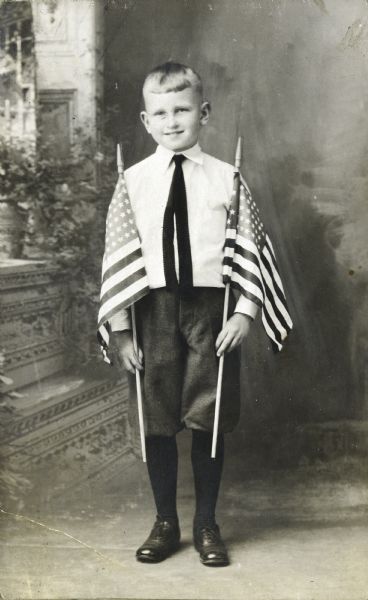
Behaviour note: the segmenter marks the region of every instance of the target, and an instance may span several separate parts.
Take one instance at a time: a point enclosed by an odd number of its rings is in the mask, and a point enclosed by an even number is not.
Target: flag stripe
[[[224,255],[226,257],[232,257],[234,253],[235,246],[235,242],[234,245],[231,247],[227,246],[226,248],[225,246]]]
[[[290,329],[286,320],[286,312],[284,307],[277,295],[276,295],[272,286],[272,283],[267,272],[263,268],[262,270],[264,277],[265,288],[266,292],[266,296],[268,300],[272,305],[274,313],[278,320],[281,326],[286,329]]]
[[[134,261],[134,258],[131,262],[129,256],[128,259],[123,259],[120,264],[124,263],[125,266],[121,268],[107,279],[104,282],[101,287],[101,299],[104,300],[106,294],[115,286],[122,282],[129,277],[136,273],[139,273],[144,267],[143,259],[141,255],[137,257]]]
[[[108,256],[105,255],[103,263],[103,273],[106,273],[108,269],[118,262],[118,261],[134,252],[135,250],[140,249],[140,242],[138,237],[125,244],[117,250]]]
[[[106,303],[118,293],[122,291],[125,288],[127,288],[137,282],[144,279],[146,273],[143,266],[141,269],[133,273],[127,277],[120,281],[112,288],[105,293],[103,297],[103,302]],[[147,285],[147,281],[143,281],[144,284]]]
[[[276,272],[279,273],[278,265],[277,265],[275,252],[274,251],[273,246],[270,239],[268,235],[266,235],[266,245],[271,255]]]
[[[103,275],[102,280],[104,284],[108,278],[114,276],[118,272],[123,269],[132,262],[143,256],[139,247],[126,256],[120,259],[106,270]]]
[[[253,256],[246,257],[238,253],[237,253],[236,257],[236,261],[244,270],[249,272],[255,276],[259,281],[260,288],[263,290],[263,286],[262,275],[259,266],[259,262],[252,260]]]
[[[271,293],[275,300],[275,304],[282,315],[282,320],[283,318],[285,328],[289,330],[291,329],[292,323],[289,315],[283,290],[281,290],[274,280],[273,275],[272,269],[264,255],[262,255],[261,266],[264,281],[266,282]]]
[[[236,288],[246,297],[262,308],[262,323],[274,349],[281,350],[283,341],[292,327],[292,323],[288,310],[285,296],[271,241],[264,229],[257,207],[244,180],[243,179],[237,199],[233,193],[228,221],[229,229],[226,233],[223,264],[223,283],[229,283]],[[234,213],[237,209],[236,202],[240,202],[239,212]],[[236,236],[234,236],[234,224],[236,224]],[[242,218],[238,220],[241,213]]]
[[[262,307],[262,303],[259,298],[255,296],[250,292],[245,289],[244,288],[242,284],[237,281],[237,280],[233,279],[232,281],[231,279],[231,286],[236,289],[240,291],[244,297],[248,299],[258,306],[260,308]]]
[[[270,304],[266,302],[264,305],[263,309],[263,313],[266,319],[271,330],[272,330],[275,341],[281,343],[283,338],[284,338],[284,332],[281,331],[277,325],[277,323],[272,312],[272,306],[270,306]]]
[[[232,267],[233,275],[234,279],[236,273],[239,282],[240,278],[243,282],[244,287],[250,291],[255,295],[260,298],[262,302],[264,298],[262,285],[260,281],[256,276],[242,268],[243,267],[234,261]]]
[[[104,302],[100,309],[99,316],[99,323],[101,323],[103,319],[106,319],[106,315],[114,308],[118,307],[121,308],[125,308],[131,304],[130,298],[140,291],[147,289],[148,285],[148,281],[143,274],[142,277],[118,293]]]
[[[266,332],[268,336],[279,351],[280,350],[282,349],[282,344],[276,338],[273,330],[268,323],[265,313],[265,311],[262,311],[262,322]]]
[[[252,240],[248,239],[242,235],[240,234],[239,234],[236,240],[236,244],[241,246],[243,249],[248,251],[258,257],[258,259],[260,258],[260,254],[258,249],[256,245]]]
[[[112,364],[109,354],[110,325],[109,320],[121,310],[130,306],[149,292],[149,285],[144,265],[140,241],[134,220],[133,213],[123,174],[120,174],[108,211],[106,222],[106,229],[105,252],[102,267],[102,281],[100,299],[100,308],[98,316],[98,331],[97,335],[104,359],[107,363]]]
[[[236,246],[236,255],[240,256],[245,260],[249,261],[254,264],[258,269],[259,267],[260,261],[260,257],[258,251],[256,252],[252,251],[254,250],[245,249],[243,245],[241,245],[242,240],[241,240],[239,235],[239,240]]]
[[[255,284],[247,278],[244,278],[242,274],[238,272],[237,266],[235,263],[233,271],[233,279],[239,281],[237,282],[242,282],[244,289],[252,294],[252,295],[257,297],[262,304],[264,300],[262,291],[257,284]]]
[[[230,249],[234,249],[235,248],[236,238],[236,230],[231,230],[232,235],[231,236],[227,236],[224,246],[225,250],[228,248]],[[235,232],[235,235],[233,235],[233,232]]]
[[[275,264],[271,254],[267,246],[266,248],[266,245],[263,249],[262,254],[267,260],[268,261],[269,269],[268,269],[270,274],[274,280],[281,293],[282,296],[284,296],[284,292],[283,287],[279,273],[278,269],[276,267],[275,269]]]
[[[146,295],[148,294],[147,289],[143,289],[138,291],[138,292],[131,296],[130,300],[129,305],[130,306],[135,303],[137,302]],[[105,315],[104,319],[104,321],[105,319],[107,324],[111,318],[115,313],[116,315],[116,308],[112,308],[110,312]],[[123,306],[121,307],[118,308],[124,308]],[[127,308],[129,307],[127,306],[128,307],[124,307]]]
[[[235,252],[236,254],[253,263],[254,265],[259,266],[259,255],[253,252],[246,249],[239,243],[236,244]]]
[[[104,326],[101,326],[98,331],[98,335],[100,335],[102,339],[100,341],[101,343],[106,344],[108,343],[109,339],[109,334],[105,324]]]
[[[266,287],[266,298],[264,304],[264,309],[268,314],[273,326],[274,330],[278,332],[281,339],[285,338],[288,332],[288,331],[283,325],[279,318],[280,314],[276,306],[275,308],[274,300],[271,295],[267,289],[267,284]]]

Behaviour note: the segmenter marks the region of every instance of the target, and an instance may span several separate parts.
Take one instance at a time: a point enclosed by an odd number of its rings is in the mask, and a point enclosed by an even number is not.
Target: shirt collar
[[[159,165],[162,169],[163,173],[168,168],[175,153],[172,151],[158,144],[156,151],[156,157]],[[195,145],[184,151],[176,153],[178,154],[182,154],[188,159],[200,165],[203,165],[203,153],[198,143],[195,144]]]

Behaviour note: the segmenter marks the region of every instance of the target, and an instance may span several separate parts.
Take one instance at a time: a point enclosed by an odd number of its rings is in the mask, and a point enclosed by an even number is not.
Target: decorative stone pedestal
[[[39,260],[27,260],[7,259],[0,261],[0,333],[1,345],[6,357],[5,369],[8,376],[14,380],[14,387],[18,388],[42,379],[64,368],[65,346],[65,337],[68,320],[68,309],[70,302],[68,291],[68,283],[64,280],[62,272],[52,264]]]
[[[72,299],[69,294],[68,283],[61,270],[46,261],[8,259],[0,262],[0,332],[1,346],[5,353],[5,374],[13,379],[12,388],[21,395],[9,401],[14,410],[1,434],[0,456],[11,469],[26,474],[40,472],[42,481],[43,473],[57,472],[57,469],[64,468],[68,485],[72,487],[86,478],[112,474],[116,468],[116,462],[129,456],[134,446],[130,432],[127,414],[127,383],[124,375],[106,365],[95,365],[88,370],[68,369],[66,358],[70,359],[70,345],[68,333],[72,328]]]

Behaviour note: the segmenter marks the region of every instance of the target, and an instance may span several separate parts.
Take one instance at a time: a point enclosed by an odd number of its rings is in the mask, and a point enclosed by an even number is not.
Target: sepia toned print
[[[1,550],[0,599],[91,599],[118,598],[294,600],[364,600],[368,584],[366,571],[367,459],[367,183],[366,150],[368,3],[364,0],[224,0],[3,0],[0,4],[0,535]],[[107,211],[118,179],[116,148],[120,142],[126,171],[155,152],[155,145],[138,118],[144,108],[141,91],[147,72],[168,60],[190,65],[201,75],[212,114],[199,139],[203,151],[232,166],[238,137],[243,137],[241,171],[256,202],[275,251],[293,325],[283,350],[275,355],[258,314],[240,351],[241,414],[237,427],[225,435],[224,468],[216,514],[231,563],[222,569],[205,568],[194,548],[192,530],[195,501],[190,455],[192,435],[185,429],[177,435],[179,451],[178,508],[182,540],[177,552],[159,564],[141,564],[134,556],[156,517],[146,466],[142,460],[137,407],[127,399],[135,393],[135,383],[116,362],[112,367],[103,360],[96,334]],[[216,188],[208,201],[215,207],[221,192]]]

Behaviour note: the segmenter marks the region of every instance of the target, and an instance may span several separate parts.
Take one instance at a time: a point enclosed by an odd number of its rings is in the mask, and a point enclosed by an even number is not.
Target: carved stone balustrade
[[[68,314],[70,301],[68,293],[68,284],[63,277],[63,273],[55,266],[45,261],[37,260],[26,260],[6,259],[0,261],[0,345],[6,356],[5,368],[7,375],[14,380],[13,386],[18,388],[42,379],[63,369],[65,364],[65,338],[68,326]]]

